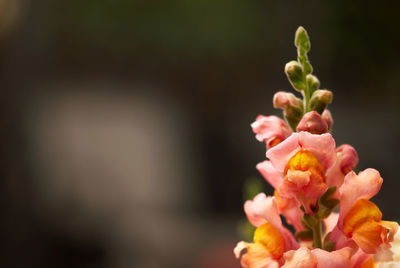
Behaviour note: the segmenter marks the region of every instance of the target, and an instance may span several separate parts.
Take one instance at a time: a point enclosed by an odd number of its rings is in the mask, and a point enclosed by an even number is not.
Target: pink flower
[[[276,190],[275,190],[274,194],[278,209],[279,213],[285,216],[287,222],[295,227],[297,231],[303,230],[303,227],[301,223],[301,217],[303,213],[300,209],[300,205],[298,201],[294,198],[285,198],[280,196],[277,190]],[[266,160],[256,165],[257,169],[262,175],[275,189],[278,189],[284,178],[282,173],[278,172],[272,165],[270,161]]]
[[[243,249],[247,248],[247,253],[242,256],[241,263],[243,267],[255,268],[276,267],[280,267],[283,254],[288,250],[297,249],[299,246],[292,234],[284,227],[280,218],[274,197],[268,197],[264,194],[260,193],[251,201],[246,201],[244,208],[249,221],[257,228],[254,234],[254,243],[249,243],[242,241],[238,243],[234,250],[235,257],[239,258]]]
[[[375,195],[380,190],[383,180],[380,176],[379,172],[373,169],[366,169],[357,175],[353,172],[350,172],[346,175],[343,183],[339,190],[340,207],[338,223],[330,238],[336,242],[336,248],[344,246],[348,246],[354,243],[363,250],[366,254],[374,254],[378,252],[379,247],[385,249],[390,247],[390,242],[393,241],[393,237],[398,228],[397,222],[382,221],[382,214],[378,207],[373,203],[369,199]]]
[[[319,163],[321,163],[325,170],[329,169],[336,161],[336,150],[335,142],[332,136],[328,133],[320,135],[317,135],[306,132],[302,132],[298,133],[294,133],[282,143],[268,151],[266,155],[270,160],[272,164],[278,171],[283,173],[288,162],[296,153],[302,149],[309,151],[316,157]]]
[[[283,226],[274,197],[267,197],[264,193],[260,193],[251,200],[246,201],[244,205],[244,209],[250,223],[257,227],[267,222],[268,222],[281,233],[285,241],[286,248],[289,249],[297,248],[298,244],[288,229]]]
[[[260,141],[265,141],[267,145],[267,148],[271,148],[284,140],[291,135],[292,132],[288,125],[280,118],[276,116],[265,116],[259,115],[256,119],[256,121],[251,124],[253,131],[256,135],[256,139]]]
[[[305,209],[308,214],[312,214],[312,209],[318,198],[324,194],[328,187],[326,184],[325,172],[335,163],[336,157],[335,142],[330,134],[315,135],[307,132],[301,132],[299,133],[294,133],[282,143],[267,151],[267,156],[270,160],[273,167],[284,176],[277,188],[281,197],[288,198],[296,198]],[[269,166],[266,167],[269,174],[274,174],[269,176],[273,183],[277,186],[279,180],[278,176],[271,171]]]

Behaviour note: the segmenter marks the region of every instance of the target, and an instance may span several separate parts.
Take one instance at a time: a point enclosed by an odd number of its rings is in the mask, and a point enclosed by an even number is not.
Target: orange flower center
[[[370,254],[376,254],[380,245],[386,248],[390,247],[389,243],[393,240],[393,235],[397,230],[397,223],[393,222],[382,221],[382,214],[378,207],[372,202],[366,199],[360,199],[353,205],[345,217],[343,223],[343,231],[347,237],[352,238],[363,251]]]
[[[283,238],[279,231],[269,223],[267,222],[257,228],[254,234],[254,240],[255,244],[260,244],[274,257],[272,258],[278,259],[283,255],[285,248],[285,243]]]
[[[364,199],[360,199],[353,205],[345,217],[344,220],[343,230],[346,235],[351,237],[353,232],[362,227],[367,222],[374,222],[378,223],[382,218],[382,214],[378,207],[372,202],[368,200]]]
[[[296,153],[288,162],[285,168],[284,174],[286,175],[289,170],[294,171],[309,171],[313,174],[319,176],[324,182],[325,180],[325,171],[323,167],[319,162],[317,158],[309,151],[301,149],[301,150]]]

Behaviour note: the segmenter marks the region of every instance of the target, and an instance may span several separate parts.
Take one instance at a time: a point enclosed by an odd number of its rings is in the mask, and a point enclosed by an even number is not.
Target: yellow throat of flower
[[[289,170],[294,171],[309,171],[313,174],[318,176],[319,177],[324,181],[325,181],[325,170],[324,168],[315,156],[309,151],[301,149],[301,150],[296,153],[288,162],[285,168],[284,175],[286,175]]]
[[[257,228],[254,234],[254,241],[256,244],[260,244],[274,257],[272,258],[278,259],[283,255],[285,248],[285,243],[283,238],[279,231],[269,223],[267,222]]]
[[[343,223],[343,231],[347,237],[350,237],[367,253],[375,254],[380,246],[385,249],[389,248],[390,246],[389,242],[391,242],[398,226],[396,222],[382,221],[382,214],[378,207],[371,201],[364,199],[360,199],[353,205],[345,217]]]

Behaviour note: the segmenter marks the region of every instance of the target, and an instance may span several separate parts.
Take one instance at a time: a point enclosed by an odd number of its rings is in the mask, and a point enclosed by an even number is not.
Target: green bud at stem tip
[[[299,48],[299,50],[303,53],[299,53],[301,54],[305,53],[309,51],[311,46],[309,41],[309,37],[306,30],[301,26],[297,29],[295,36],[295,46]]]

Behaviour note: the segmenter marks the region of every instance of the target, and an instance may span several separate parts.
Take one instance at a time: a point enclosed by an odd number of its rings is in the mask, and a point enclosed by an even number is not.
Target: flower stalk
[[[303,26],[296,30],[295,43],[297,50],[297,61],[291,61],[285,65],[285,72],[292,87],[302,95],[302,100],[290,92],[276,92],[273,101],[274,108],[282,109],[286,122],[276,116],[259,116],[251,126],[258,141],[265,142],[267,150],[266,155],[268,159],[258,164],[257,169],[262,175],[275,189],[273,197],[260,193],[252,199],[245,202],[244,209],[249,221],[255,228],[253,242],[239,242],[233,251],[238,259],[245,248],[246,252],[241,258],[242,266],[248,268],[282,267],[325,268],[374,268],[373,255],[380,250],[388,250],[398,228],[397,222],[382,220],[382,213],[376,205],[368,200],[379,192],[383,180],[376,169],[367,169],[356,174],[353,170],[358,162],[358,155],[353,147],[346,144],[336,147],[335,141],[330,133],[333,122],[331,114],[327,108],[334,98],[331,91],[320,88],[320,83],[317,77],[312,74],[313,69],[307,55],[311,47],[308,35]],[[294,236],[282,223],[280,215],[285,217],[287,223],[293,226],[296,231]],[[333,210],[339,206],[338,213]]]
[[[322,243],[321,226],[321,220],[317,218],[315,226],[312,228],[313,236],[313,247],[316,248],[322,248]]]

